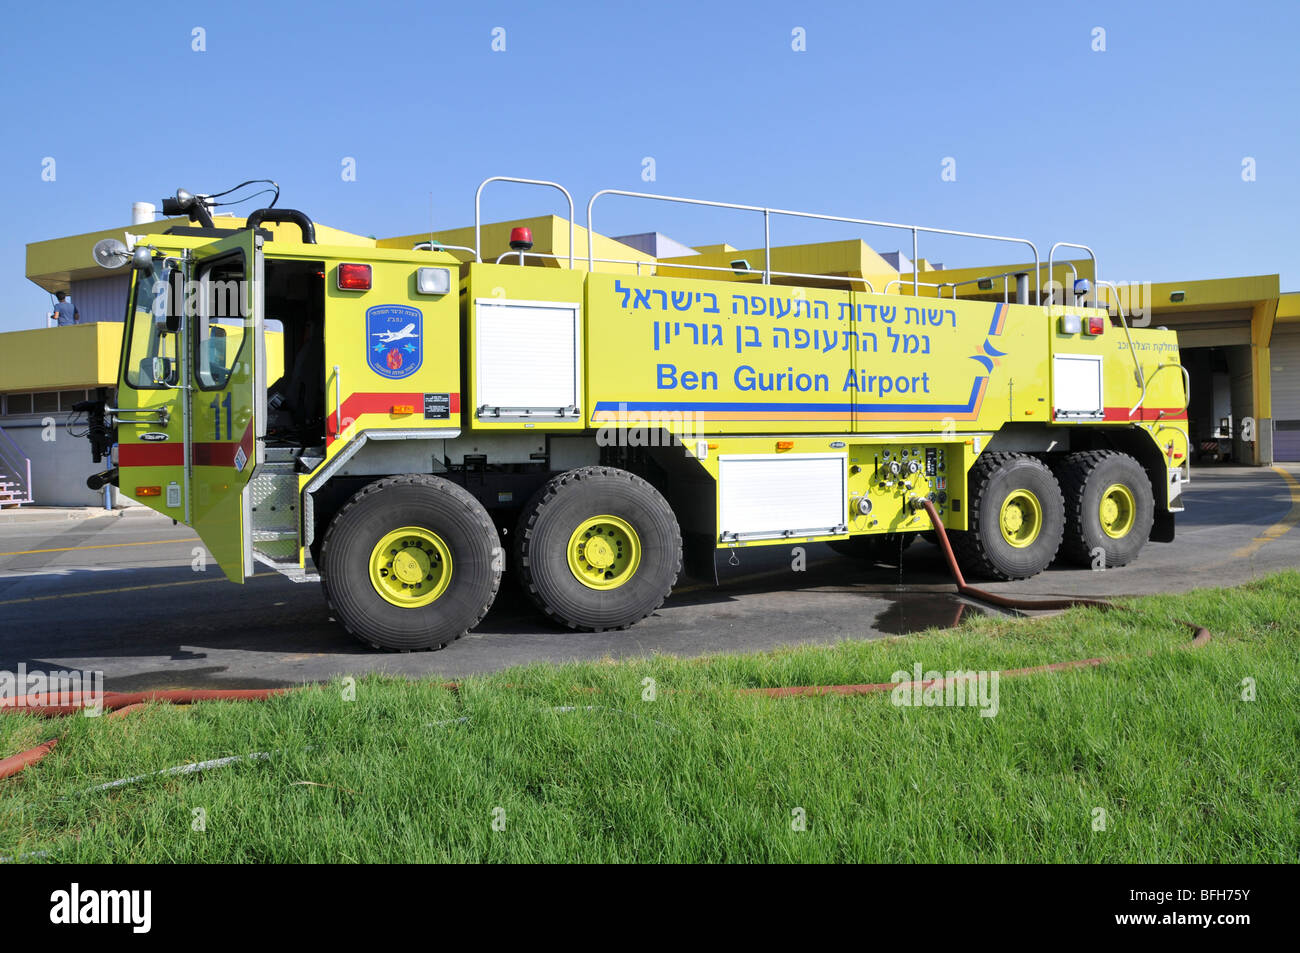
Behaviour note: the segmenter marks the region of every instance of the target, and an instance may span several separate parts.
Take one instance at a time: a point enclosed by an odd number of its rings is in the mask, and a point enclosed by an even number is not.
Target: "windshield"
[[[167,332],[166,317],[173,306],[169,292],[174,269],[171,264],[156,259],[152,274],[137,274],[130,316],[129,344],[126,357],[125,380],[129,386],[139,389],[157,389],[173,386],[177,383],[178,334]]]

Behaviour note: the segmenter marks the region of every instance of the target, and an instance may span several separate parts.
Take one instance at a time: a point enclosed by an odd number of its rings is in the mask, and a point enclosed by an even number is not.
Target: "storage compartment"
[[[503,298],[480,298],[475,301],[473,406],[475,420],[484,422],[535,421],[542,425],[557,421],[581,421],[581,333],[579,304],[541,301],[520,301]]]
[[[847,454],[784,454],[779,456],[726,455],[719,457],[719,532],[721,541],[840,534],[847,531]]]
[[[1102,369],[1102,357],[1098,355],[1068,355],[1056,354],[1053,359],[1053,372],[1052,377],[1054,414],[1056,418],[1081,419],[1104,419],[1104,396]]]

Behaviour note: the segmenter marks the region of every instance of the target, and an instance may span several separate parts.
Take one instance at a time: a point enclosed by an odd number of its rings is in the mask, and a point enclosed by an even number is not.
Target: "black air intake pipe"
[[[255,229],[264,222],[279,223],[292,223],[298,225],[302,233],[304,244],[316,244],[314,224],[310,218],[303,212],[293,209],[278,209],[264,208],[256,210],[249,215],[246,222],[246,228]]]

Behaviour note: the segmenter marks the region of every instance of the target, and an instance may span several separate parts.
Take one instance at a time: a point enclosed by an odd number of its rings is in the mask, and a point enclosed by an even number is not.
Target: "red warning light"
[[[529,251],[533,246],[533,239],[530,227],[519,226],[512,229],[510,237],[510,246],[512,250],[519,251]]]
[[[362,264],[347,263],[338,265],[338,287],[342,290],[370,290],[372,283],[372,270],[370,264]]]

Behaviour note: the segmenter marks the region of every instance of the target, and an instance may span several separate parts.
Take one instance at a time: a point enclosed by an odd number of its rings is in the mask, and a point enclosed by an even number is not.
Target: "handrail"
[[[1136,383],[1141,387],[1141,395],[1138,403],[1139,407],[1145,398],[1146,388],[1146,377],[1136,353],[1127,320],[1117,287],[1113,282],[1094,280],[1094,284],[1099,288],[1105,287],[1113,296],[1114,303],[1128,342],[1131,356],[1135,365],[1136,373]],[[1136,411],[1136,405],[1129,413],[1130,418]]]
[[[870,293],[875,294],[874,285],[866,277],[829,275],[821,275],[810,273],[802,273],[771,271],[770,275],[778,277],[793,277],[812,278],[830,281],[836,281],[859,282],[864,284]]]
[[[475,260],[481,261],[478,251],[472,247],[437,243],[438,248],[431,247],[436,243],[432,241],[425,241],[416,244],[412,247],[411,251],[462,251],[467,252],[474,256]]]
[[[1095,252],[1088,246],[1070,242],[1055,242],[1049,250],[1048,263],[1048,281],[1053,280],[1054,266],[1054,254],[1057,248],[1068,247],[1086,251],[1092,259],[1093,267],[1093,283],[1098,284],[1098,278],[1099,274],[1097,258]],[[1077,282],[1078,276],[1078,271],[1070,261],[1064,263],[1071,267]],[[1070,295],[1073,297],[1073,288]]]
[[[1026,273],[1023,271],[1011,271],[993,275],[988,275],[956,282],[945,282],[940,284],[938,288],[950,287],[953,291],[952,299],[957,300],[957,288],[964,285],[977,284],[982,281],[995,281],[999,279],[1003,280],[1004,286],[1004,303],[1009,303],[1009,283],[1008,279]],[[940,290],[939,297],[943,296]]]
[[[654,260],[645,261],[639,260],[604,258],[589,258],[589,267],[597,263],[636,265],[639,277],[641,266],[660,268],[676,268],[686,270],[719,271],[734,274],[763,274],[759,270],[751,268],[742,269],[725,266],[718,266]],[[866,277],[771,271],[770,275],[778,277],[799,277],[830,281],[858,282],[864,284],[870,293],[875,294],[874,284]],[[562,257],[551,253],[505,251],[495,260],[498,264],[508,257],[532,257],[553,259],[558,261]]]
[[[1189,371],[1180,363],[1175,364],[1163,364],[1158,366],[1144,382],[1139,400],[1129,412],[1130,417],[1140,408],[1146,397],[1149,384],[1160,371],[1169,368],[1177,367],[1181,370],[1184,380],[1184,389],[1185,399],[1182,411],[1186,411],[1190,403],[1191,384]],[[1162,409],[1159,416],[1163,417],[1164,413]]]
[[[0,426],[0,437],[3,437],[15,451],[21,456],[25,456],[21,449],[9,434]]]
[[[488,184],[499,181],[542,186],[554,188],[561,192],[568,202],[570,211],[569,222],[569,268],[573,271],[574,261],[574,235],[576,219],[575,207],[571,194],[561,184],[551,181],[505,176],[493,176],[482,181],[476,191],[475,200],[475,245],[477,249],[482,249],[481,228],[481,194]],[[476,252],[477,259],[482,262],[481,254]]]
[[[1130,417],[1136,413],[1147,397],[1147,388],[1160,372],[1167,368],[1177,368],[1183,372],[1183,408],[1185,412],[1192,402],[1192,376],[1182,364],[1160,364],[1141,385],[1141,396],[1128,413]],[[1161,411],[1159,416],[1165,416],[1165,411]]]
[[[941,284],[925,282],[917,282],[914,277],[912,281],[914,288],[914,296],[917,296],[916,292],[921,286],[939,289],[950,283]],[[900,277],[892,279],[885,284],[882,294],[888,294],[891,286],[896,285],[901,285],[910,280],[905,278]]]
[[[772,215],[778,215],[875,227],[902,229],[911,231],[913,240],[913,278],[914,294],[919,293],[918,236],[920,232],[1016,243],[1027,245],[1034,253],[1036,287],[1041,294],[1041,260],[1036,245],[1028,239],[863,219],[800,211],[720,202],[615,189],[604,189],[593,194],[587,206],[588,252],[589,270],[594,266],[594,239],[593,210],[596,200],[603,195],[613,195],[762,213],[764,218],[764,283],[770,283],[771,265],[770,220]]]
[[[12,457],[10,450],[3,446],[0,446],[0,463],[10,467],[16,467],[19,463],[27,460],[26,456],[15,446]]]

